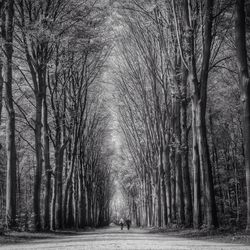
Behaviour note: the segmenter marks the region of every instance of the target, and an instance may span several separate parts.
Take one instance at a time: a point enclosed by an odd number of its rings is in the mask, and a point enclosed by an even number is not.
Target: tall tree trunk
[[[166,190],[166,194],[167,212],[167,223],[171,223],[172,218],[171,203],[171,198],[172,194],[171,189],[171,172],[169,158],[169,146],[167,145],[167,141],[166,139],[162,142],[164,142],[163,147],[163,156],[162,156],[164,172],[165,172]]]
[[[88,183],[86,187],[87,189],[87,222],[88,226],[92,226],[93,222],[92,213],[92,196],[91,183]]]
[[[70,161],[69,172],[65,175],[67,176],[65,186],[64,184],[63,191],[63,216],[65,223],[66,221],[68,213],[68,208],[72,209],[71,208],[70,206],[73,205],[69,202],[72,202],[72,186],[72,179],[74,171],[76,158],[77,154],[77,148],[78,142],[77,133],[77,129],[75,126],[74,131],[72,141],[69,145],[69,158],[68,160]]]
[[[145,218],[145,224],[146,226],[150,223],[148,223],[149,219],[148,212],[148,204],[149,200],[148,202],[147,186],[147,175],[145,167],[143,169],[143,189],[144,197],[143,201],[144,205],[145,216],[144,220]]]
[[[69,208],[71,208],[72,204],[72,186],[72,179],[74,168],[74,163],[71,163],[70,166],[70,170],[68,174],[68,176],[66,180],[66,183],[64,187],[63,194],[64,194],[63,201],[63,214],[64,220],[62,221],[66,222],[67,225],[69,220],[73,221],[72,220],[68,218],[69,213],[71,215],[69,212]],[[64,224],[63,226],[65,226]]]
[[[3,98],[3,88],[4,84],[3,73],[3,57],[4,55],[2,51],[0,51],[0,126],[1,124],[2,118],[1,114],[2,116]],[[0,0],[0,38],[2,39],[4,38],[5,30],[5,7],[4,9],[6,0]],[[0,45],[2,49],[2,42]],[[0,148],[1,150],[1,146],[0,144]]]
[[[153,224],[153,203],[152,188],[150,173],[148,173],[147,176],[148,181],[147,185],[147,189],[149,202],[149,223],[151,227]],[[136,204],[135,205],[136,207]]]
[[[169,158],[170,157],[171,172],[171,176],[170,180],[171,184],[171,214],[172,216],[171,221],[174,222],[176,221],[176,181],[175,174],[176,176],[175,169],[175,150],[173,146],[171,146],[170,154]]]
[[[36,113],[35,134],[35,141],[36,161],[35,177],[34,184],[33,204],[34,210],[34,222],[35,228],[37,231],[41,230],[41,216],[40,212],[41,192],[42,169],[42,160],[43,162],[42,155],[42,142],[41,138],[42,134],[41,132],[42,126],[42,107],[43,97],[41,93],[40,93],[36,95]]]
[[[78,207],[79,201],[79,181],[78,183],[79,175],[79,161],[77,161],[76,166],[74,173],[74,186],[73,184],[74,190],[73,188],[74,192],[74,223],[75,221],[74,227],[77,231],[79,227],[79,205]]]
[[[55,175],[56,181],[56,191],[57,191],[56,195],[55,220],[56,228],[58,229],[62,229],[63,227],[63,164],[64,152],[66,145],[67,144],[61,145],[61,127],[60,123],[59,118],[56,118],[56,147],[55,151],[56,171]]]
[[[175,158],[176,178],[176,199],[177,217],[177,221],[180,225],[185,223],[184,209],[184,205],[183,184],[182,172],[181,151],[181,137],[180,116],[180,101],[176,99],[173,104],[175,112],[174,111],[175,117],[174,121],[175,131],[175,139],[176,137],[175,145],[176,143]]]
[[[2,54],[0,51],[0,124],[1,126],[2,119],[2,115],[3,99],[3,89],[4,83],[3,74],[2,76],[3,72],[3,61]],[[1,146],[0,144],[0,148],[1,150]]]
[[[159,153],[160,161],[160,177],[162,192],[163,208],[163,226],[166,226],[168,223],[168,219],[167,202],[166,187],[165,176],[165,172],[163,166],[163,145],[161,145],[160,150],[160,155]]]
[[[161,169],[157,168],[156,175],[157,176],[156,179],[156,189],[157,205],[157,226],[160,227],[162,226],[162,215],[161,198],[161,181],[160,170]]]
[[[189,156],[188,158],[189,151],[188,138],[187,117],[187,109],[188,103],[187,98],[188,70],[184,67],[186,66],[182,65],[182,72],[183,72],[181,84],[182,85],[181,98],[181,108],[180,112],[181,118],[180,117],[181,129],[181,134],[182,160],[183,182],[184,197],[185,209],[185,225],[189,227],[190,226],[192,225],[193,217],[192,197],[191,190],[190,176],[189,169]]]
[[[50,157],[50,153],[49,136],[48,117],[46,94],[43,100],[43,127],[44,147],[44,156],[45,174],[46,178],[45,191],[45,195],[44,214],[44,229],[49,231],[50,227],[50,210],[51,190],[51,174]]]
[[[183,82],[183,89],[181,105],[181,134],[182,155],[182,160],[183,182],[184,198],[185,208],[185,225],[189,227],[190,226],[192,225],[193,219],[193,211],[192,202],[191,185],[190,180],[189,165],[188,152],[189,154],[188,145],[188,139],[187,118],[187,73],[189,73],[185,70],[182,82]]]
[[[199,95],[199,85],[197,75],[196,65],[194,35],[194,29],[191,22],[192,18],[192,10],[191,6],[190,1],[184,0],[182,8],[183,10],[183,19],[185,28],[184,31],[184,44],[183,48],[185,59],[186,66],[188,71],[188,80],[191,87],[192,101],[192,154],[193,176],[194,180],[193,185],[194,198],[193,205],[193,225],[196,229],[200,227],[201,223],[201,186],[200,165],[199,154],[198,141],[197,114]]]
[[[68,196],[68,200],[66,208],[67,214],[67,221],[66,226],[69,228],[73,228],[75,223],[74,222],[73,202],[73,186],[71,182],[69,189]]]
[[[193,95],[192,102],[192,134],[193,138],[192,151],[192,162],[193,166],[194,190],[193,219],[193,225],[195,229],[199,228],[201,224],[201,187],[200,170],[199,157],[198,148],[197,135],[196,120],[197,98]]]
[[[200,138],[198,138],[199,150],[201,169],[204,171],[203,174],[206,178],[204,178],[205,192],[204,191],[205,199],[205,203],[207,222],[208,227],[217,227],[218,225],[217,212],[214,191],[212,168],[211,164],[210,159],[209,149],[207,139],[206,117],[207,91],[207,87],[209,67],[211,50],[212,36],[213,14],[214,0],[207,0],[205,3],[205,18],[204,22],[205,24],[204,28],[203,55],[202,67],[200,81],[200,97],[198,113],[197,118],[199,119],[197,127],[198,127],[199,133]]]
[[[13,40],[14,22],[13,24],[14,16],[14,0],[10,0],[6,2],[6,9],[5,30],[3,38],[4,60],[4,72],[5,92],[7,121],[6,132],[6,140],[7,162],[7,172],[6,195],[6,223],[9,229],[16,225],[16,160],[16,156],[15,133],[15,113],[13,105],[12,87],[13,77],[12,67],[13,45]]]
[[[214,1],[212,0],[206,0],[204,6],[204,28],[203,49],[202,53],[203,55],[201,67],[200,82],[198,82],[196,65],[194,41],[194,32],[191,21],[192,19],[191,6],[190,1],[186,0],[183,3],[183,12],[185,27],[185,43],[184,52],[189,74],[189,79],[192,90],[192,102],[193,150],[194,178],[196,180],[194,189],[195,195],[194,206],[194,226],[198,227],[200,214],[199,203],[198,198],[199,200],[199,171],[201,169],[202,181],[202,186],[204,189],[204,196],[206,216],[208,227],[217,227],[218,225],[216,207],[214,192],[212,170],[207,139],[206,118],[207,88],[209,66],[211,50],[212,38],[213,13]],[[199,159],[200,168],[199,170],[198,162]],[[198,159],[197,153],[200,155]]]
[[[55,230],[56,228],[56,204],[57,188],[57,179],[55,175],[57,174],[55,174],[56,172],[56,167],[54,173],[53,189],[52,194],[51,211],[51,217],[50,226],[52,230]]]
[[[80,227],[83,228],[85,225],[86,227],[86,195],[84,179],[83,175],[83,171],[82,166],[80,166],[79,181],[79,205],[80,215],[79,213],[80,219],[79,218],[80,223]]]
[[[247,198],[247,224],[246,229],[249,233],[250,229],[250,83],[248,67],[247,56],[246,38],[245,7],[245,0],[236,0],[236,4],[235,6],[236,10],[235,25],[235,35],[236,51],[238,62],[238,66],[240,79],[241,97],[243,109],[244,133],[244,142],[245,160],[246,176]]]

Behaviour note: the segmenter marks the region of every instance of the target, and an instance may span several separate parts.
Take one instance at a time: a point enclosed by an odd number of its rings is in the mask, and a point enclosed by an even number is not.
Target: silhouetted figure
[[[123,218],[121,218],[119,222],[120,226],[121,226],[121,230],[123,230],[124,222]]]
[[[126,220],[127,230],[129,230],[131,225],[131,220],[129,219]]]

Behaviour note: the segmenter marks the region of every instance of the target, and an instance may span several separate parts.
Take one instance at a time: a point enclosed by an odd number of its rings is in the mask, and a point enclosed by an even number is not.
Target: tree
[[[15,112],[13,104],[12,88],[13,78],[12,67],[13,45],[14,19],[14,1],[9,1],[5,3],[6,13],[4,13],[3,22],[4,20],[2,35],[3,39],[4,61],[4,75],[5,91],[7,118],[6,134],[7,160],[7,164],[6,203],[6,223],[9,228],[12,228],[16,223],[16,160],[16,156],[15,133]]]
[[[192,8],[189,1],[184,1],[183,6],[184,10],[183,12],[184,16],[186,44],[185,54],[186,58],[184,63],[189,71],[189,77],[192,88],[192,108],[193,154],[193,160],[194,176],[195,180],[194,184],[195,196],[194,206],[195,212],[194,223],[195,227],[199,227],[201,214],[200,209],[200,173],[201,175],[201,184],[204,189],[204,198],[207,223],[208,227],[218,226],[216,210],[216,206],[214,192],[212,170],[209,153],[209,149],[207,140],[206,117],[207,93],[208,76],[210,63],[211,47],[213,39],[212,33],[213,21],[213,17],[214,1],[205,1],[204,6],[204,24],[202,36],[204,36],[202,43],[202,58],[200,78],[198,80],[197,65],[195,54],[195,31],[192,23],[191,22]]]
[[[1,123],[2,108],[3,104],[3,87],[4,83],[3,76],[3,54],[1,51],[0,56],[0,125]],[[1,0],[3,1],[0,1],[0,14],[1,26],[0,24],[1,29],[0,34],[1,32],[1,38],[3,37],[5,26],[4,28],[5,23],[4,19],[5,13],[5,0]],[[2,43],[1,46],[2,48]]]
[[[235,35],[236,53],[238,62],[239,80],[241,92],[241,98],[243,109],[243,118],[244,136],[245,158],[246,176],[247,198],[247,225],[246,230],[249,231],[250,229],[250,82],[248,68],[246,41],[246,31],[245,16],[246,18],[245,11],[245,1],[237,0],[235,4],[236,15],[235,20]]]

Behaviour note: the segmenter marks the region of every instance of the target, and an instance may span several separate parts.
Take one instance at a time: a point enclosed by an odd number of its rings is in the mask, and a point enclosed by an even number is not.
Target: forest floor
[[[250,236],[243,233],[229,233],[221,231],[208,232],[203,231],[168,229],[161,230],[157,229],[145,229],[133,228],[128,231],[125,228],[122,232],[119,227],[110,227],[108,228],[76,232],[72,232],[40,233],[14,232],[4,234],[6,236],[0,236],[0,250],[4,249],[12,250],[16,249],[20,250],[25,249],[51,249],[78,250],[117,249],[122,250],[129,249],[150,249],[154,250],[165,249],[178,250],[182,249],[195,250],[219,250],[223,249],[250,250]]]

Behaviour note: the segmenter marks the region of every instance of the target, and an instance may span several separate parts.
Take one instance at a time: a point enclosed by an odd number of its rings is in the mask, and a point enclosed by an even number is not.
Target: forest
[[[220,227],[237,227],[250,232],[250,81],[249,76],[250,0],[62,0],[0,0],[0,219],[0,230],[44,231],[106,226],[117,219],[115,215],[131,217],[133,226],[162,228],[175,226],[198,229],[206,228],[210,230]],[[115,207],[118,190],[125,204],[116,211]]]

